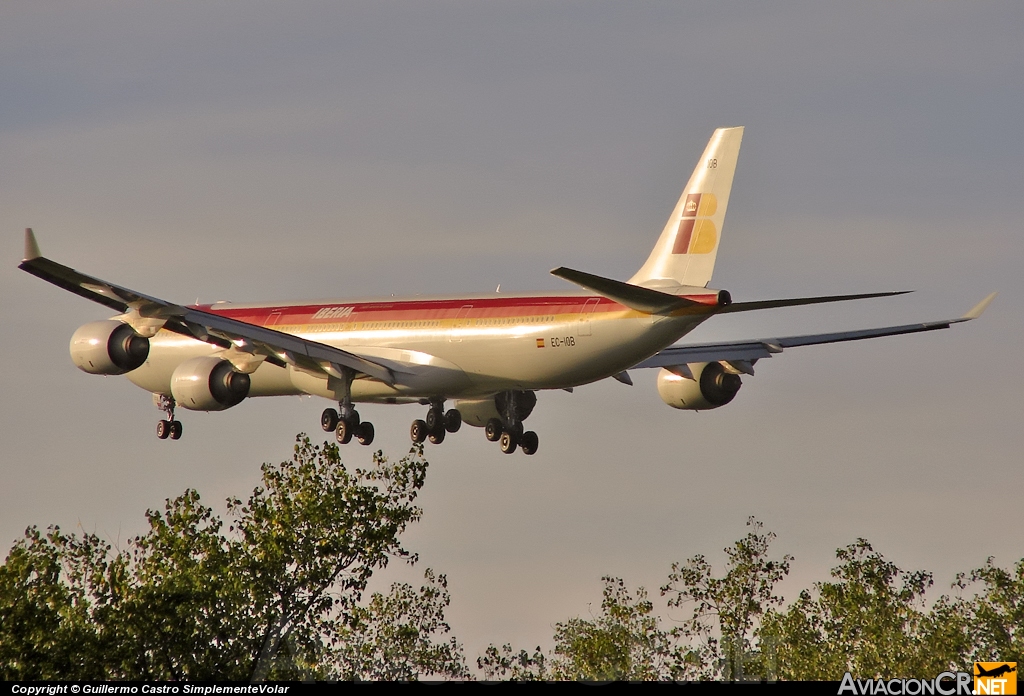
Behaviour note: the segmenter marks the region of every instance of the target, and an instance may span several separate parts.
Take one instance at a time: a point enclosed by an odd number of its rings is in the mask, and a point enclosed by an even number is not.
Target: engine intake
[[[739,390],[742,383],[739,375],[728,373],[719,362],[690,364],[688,367],[694,378],[689,379],[664,368],[660,371],[657,382],[658,392],[663,401],[670,406],[679,409],[700,411],[720,407],[730,402]]]
[[[131,325],[115,320],[105,320],[88,323],[78,328],[73,335],[70,344],[70,353],[73,361],[78,368],[90,374],[119,375],[136,369],[144,364],[148,357],[150,348],[149,340],[135,332]]]
[[[236,371],[228,361],[212,356],[194,358],[184,361],[176,368],[171,377],[171,392],[178,405],[191,410],[204,411],[220,411],[237,405],[248,396],[251,384],[249,375]]]

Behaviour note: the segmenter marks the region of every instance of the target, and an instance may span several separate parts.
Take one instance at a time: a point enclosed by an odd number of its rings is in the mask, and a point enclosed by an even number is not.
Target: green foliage
[[[434,647],[434,634],[447,632],[442,610],[449,603],[444,579],[428,574],[428,585],[419,592],[397,585],[387,599],[375,594],[366,606],[359,601],[372,573],[395,559],[416,561],[397,538],[422,512],[414,503],[428,470],[420,447],[395,464],[377,452],[372,468],[347,470],[334,444],[315,445],[300,435],[292,460],[262,467],[262,483],[245,502],[228,500],[229,527],[191,490],[167,502],[163,511],[148,511],[149,531],[116,552],[95,535],[67,536],[54,526],[44,535],[34,527],[14,546],[0,572],[0,679],[236,679],[331,677],[335,669],[358,677],[367,671],[345,671],[337,657],[349,643],[377,644],[390,652],[367,653],[365,665],[375,659],[407,659],[399,677],[466,675],[460,647],[453,640]],[[389,623],[411,620],[419,635],[417,641],[381,641]],[[372,629],[373,638],[359,632]]]
[[[81,555],[83,547],[98,548],[98,540],[93,536],[87,536],[71,545],[58,529],[51,529],[45,537],[36,528],[29,528],[23,539],[12,549],[6,562],[0,570],[0,678],[11,680],[19,678],[45,678],[50,675],[79,674],[85,679],[98,679],[104,676],[102,662],[97,660],[100,636],[93,630],[82,567],[91,565],[91,558],[77,559],[72,555]],[[69,569],[75,576],[68,582],[62,582],[65,558],[62,549],[66,549]]]
[[[750,532],[725,550],[728,559],[725,576],[714,578],[711,566],[702,555],[696,555],[684,563],[673,563],[667,584],[661,588],[661,593],[668,596],[668,606],[674,608],[692,605],[691,615],[677,631],[687,642],[682,673],[690,679],[744,679],[750,676],[749,667],[753,666],[756,672],[762,670],[754,646],[755,632],[763,615],[769,607],[781,606],[783,599],[775,594],[775,586],[788,574],[792,557],[787,555],[775,561],[768,557],[769,546],[776,537],[774,533],[762,531],[763,525],[751,516],[747,522]]]
[[[671,633],[663,630],[644,589],[640,588],[632,595],[620,578],[603,577],[604,587],[600,613],[592,619],[575,618],[556,624],[554,656],[549,659],[537,648],[532,656],[525,651],[516,652],[507,644],[499,648],[491,644],[477,663],[488,679],[507,678],[518,680],[544,680],[633,681],[659,679],[672,671],[672,666],[678,662]]]
[[[511,645],[490,646],[477,662],[487,678],[618,680],[734,680],[738,679],[841,680],[847,670],[859,678],[932,677],[945,670],[967,671],[973,661],[999,660],[1024,662],[1024,558],[1010,570],[997,567],[990,558],[984,567],[956,577],[957,596],[942,595],[928,606],[925,596],[933,581],[930,572],[902,570],[862,539],[836,552],[839,563],[832,571],[832,581],[815,583],[786,607],[775,587],[789,572],[792,556],[771,559],[768,549],[776,537],[751,517],[748,534],[726,549],[726,572],[719,577],[702,554],[672,565],[667,584],[661,590],[669,609],[689,608],[689,615],[670,631],[664,628],[642,588],[632,596],[620,579],[606,578],[601,614],[590,620],[576,618],[555,625],[553,652],[514,650]],[[977,594],[963,596],[974,587]]]
[[[842,563],[832,570],[833,582],[817,582],[812,592],[805,589],[785,612],[768,614],[763,625],[761,641],[772,648],[776,676],[785,679],[815,679],[838,680],[848,671],[862,677],[908,677],[925,674],[935,674],[961,663],[965,625],[962,604],[942,598],[930,613],[924,604],[924,593],[932,584],[931,574],[923,571],[905,572],[876,552],[866,540],[858,539],[855,543],[837,550],[837,557]]]
[[[434,642],[435,635],[448,633],[450,629],[444,618],[444,610],[450,603],[446,576],[436,576],[429,568],[425,573],[425,583],[418,591],[406,583],[394,583],[387,595],[374,593],[368,605],[355,607],[347,622],[336,635],[331,657],[332,672],[338,678],[349,680],[415,680],[420,674],[459,678],[470,678],[461,647],[453,636],[446,642]]]
[[[499,648],[492,644],[487,647],[483,655],[477,658],[477,665],[483,672],[485,678],[489,680],[503,679],[515,681],[533,681],[555,679],[548,667],[548,658],[538,645],[531,654],[524,650],[516,652],[512,646],[506,643]]]
[[[621,579],[606,577],[600,615],[590,620],[577,618],[556,624],[553,655],[546,656],[538,647],[532,655],[506,644],[500,648],[491,645],[477,663],[488,678],[604,680],[732,679],[745,678],[744,665],[759,660],[754,644],[758,621],[768,607],[781,605],[782,599],[774,594],[775,585],[789,572],[790,555],[771,561],[767,552],[776,535],[762,532],[762,525],[751,517],[747,523],[753,530],[725,551],[728,559],[725,575],[715,578],[711,567],[702,554],[672,565],[668,583],[660,589],[670,608],[692,607],[690,617],[677,627],[666,630],[642,587],[632,596]]]
[[[970,624],[973,640],[970,652],[971,661],[989,661],[995,659],[1024,663],[1024,559],[1019,560],[1012,570],[1005,570],[994,565],[993,558],[989,557],[984,566],[971,572],[968,576],[959,575],[954,587],[965,589],[972,583],[981,583],[983,588],[970,604]]]
[[[632,595],[620,578],[605,577],[600,615],[590,620],[575,618],[555,626],[555,658],[552,662],[552,676],[557,679],[609,681],[614,680],[645,680],[658,679],[676,661],[671,634],[660,628],[660,620],[653,612],[653,606],[642,587]]]
[[[347,470],[334,444],[314,445],[300,434],[292,460],[262,467],[262,482],[245,502],[229,498],[225,522],[192,489],[147,515],[149,530],[118,550],[94,534],[66,535],[58,528],[29,528],[0,567],[0,679],[264,680],[279,679],[415,680],[421,677],[471,679],[461,647],[443,617],[450,600],[445,576],[426,571],[422,587],[396,582],[389,591],[362,598],[372,574],[393,560],[417,561],[398,538],[422,513],[415,503],[428,469],[421,446],[394,464],[377,452],[371,468]],[[669,610],[686,610],[685,618],[667,629],[643,587],[632,592],[620,578],[605,577],[599,613],[556,623],[551,652],[490,645],[476,663],[488,679],[600,681],[782,679],[840,680],[847,670],[860,678],[931,677],[944,670],[963,670],[975,660],[1024,661],[1024,558],[1009,570],[996,566],[990,557],[983,567],[956,577],[956,595],[925,601],[933,577],[926,571],[903,571],[862,539],[838,551],[831,581],[814,583],[786,607],[775,589],[791,568],[792,556],[770,557],[769,549],[776,536],[750,517],[748,534],[725,549],[727,563],[720,577],[702,554],[672,565],[661,594]]]

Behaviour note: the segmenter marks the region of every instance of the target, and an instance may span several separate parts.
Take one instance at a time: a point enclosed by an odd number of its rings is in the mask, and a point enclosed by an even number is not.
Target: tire
[[[429,437],[429,441],[434,444],[440,444],[444,441],[446,434],[446,430],[442,427],[435,432],[430,433]]]
[[[157,437],[160,439],[166,439],[169,437],[171,430],[170,421],[164,420],[159,420],[157,427]]]
[[[175,420],[170,422],[170,439],[175,440],[180,439],[183,433],[183,427],[181,422]]]
[[[339,419],[339,414],[334,408],[328,408],[323,411],[321,418],[321,423],[322,429],[326,432],[332,432],[336,430]]]
[[[413,421],[410,431],[411,440],[415,443],[421,443],[425,441],[427,437],[428,431],[426,424],[423,420],[418,419]]]
[[[462,423],[461,413],[456,409],[450,409],[445,413],[444,424],[445,429],[450,433],[454,433],[460,430]]]
[[[367,446],[373,443],[375,432],[373,424],[369,422],[362,422],[355,430],[355,436],[361,445]]]
[[[351,441],[353,433],[353,429],[349,424],[342,420],[338,424],[335,431],[336,437],[339,444],[347,444]]]
[[[435,408],[431,408],[426,415],[425,421],[427,428],[430,433],[434,433],[444,428],[445,420],[443,412]]]
[[[523,435],[520,441],[521,448],[524,454],[528,455],[532,455],[537,452],[539,444],[539,439],[537,435],[534,431],[526,431]]]
[[[510,454],[514,453],[517,447],[517,441],[513,434],[503,431],[500,437],[499,444],[501,451],[506,454]]]
[[[502,431],[503,429],[501,421],[493,417],[492,419],[488,420],[485,426],[485,436],[488,441],[497,442],[501,437]]]

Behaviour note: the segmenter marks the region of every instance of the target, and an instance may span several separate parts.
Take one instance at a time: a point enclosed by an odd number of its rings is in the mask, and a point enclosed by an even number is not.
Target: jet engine
[[[70,344],[70,353],[73,361],[78,368],[90,374],[119,375],[134,370],[144,364],[149,354],[150,344],[148,339],[136,333],[130,325],[116,320],[105,320],[88,323],[78,328],[73,335]]]
[[[731,402],[742,385],[740,377],[729,372],[718,362],[711,363],[698,363],[687,365],[694,379],[687,378],[667,369],[660,370],[657,382],[658,393],[666,404],[678,409],[701,411],[719,407]]]
[[[228,361],[212,356],[192,358],[184,361],[175,369],[171,377],[171,393],[178,405],[191,410],[204,411],[220,411],[239,404],[249,393],[251,382],[249,375],[236,371]]]

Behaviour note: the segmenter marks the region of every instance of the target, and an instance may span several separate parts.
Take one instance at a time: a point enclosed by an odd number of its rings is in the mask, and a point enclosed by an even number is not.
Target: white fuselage
[[[705,320],[705,316],[655,316],[638,312],[605,298],[586,294],[553,294],[404,300],[332,301],[286,305],[213,305],[206,310],[339,348],[379,361],[432,368],[404,374],[394,387],[376,380],[357,378],[352,384],[353,401],[392,402],[431,398],[472,398],[510,389],[529,390],[570,388],[622,372],[677,340]],[[133,383],[156,394],[170,394],[171,374],[184,359],[220,353],[223,349],[164,329],[151,339],[150,354],[144,365],[126,375]],[[264,362],[252,375],[251,396],[311,394],[333,399],[340,398],[340,385],[330,378],[290,365],[283,367]]]

